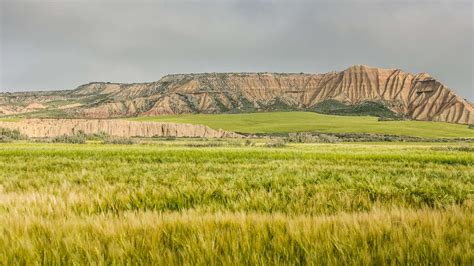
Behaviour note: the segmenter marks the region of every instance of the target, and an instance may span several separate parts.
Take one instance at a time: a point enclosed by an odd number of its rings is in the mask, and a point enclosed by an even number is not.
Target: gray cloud
[[[428,72],[472,102],[474,98],[473,73],[473,7],[471,1],[351,1],[178,1],[170,2],[136,1],[1,1],[0,90],[5,91],[51,89],[69,89],[91,81],[139,82],[156,80],[168,73],[247,71],[298,72],[317,73],[343,69],[353,64],[364,64],[382,67],[398,67],[410,72]]]

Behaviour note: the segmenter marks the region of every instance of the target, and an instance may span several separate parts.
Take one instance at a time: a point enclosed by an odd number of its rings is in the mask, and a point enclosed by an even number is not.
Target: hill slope
[[[64,105],[52,107],[42,102],[40,96],[38,101],[34,101],[32,96],[24,96],[0,95],[0,113],[13,114],[29,112],[33,109],[41,114],[46,110],[55,114],[79,117],[100,118],[178,114],[187,113],[231,113],[288,110],[304,110],[332,114],[357,114],[396,117],[404,117],[417,120],[440,121],[455,123],[474,124],[474,109],[473,105],[427,74],[423,73],[414,75],[397,69],[382,69],[359,65],[355,65],[343,71],[318,74],[239,73],[183,74],[167,75],[157,82],[128,84],[110,83],[91,83],[83,85],[72,91],[62,92],[59,97],[64,101]],[[13,108],[16,98],[23,101],[23,108]],[[5,97],[10,96],[9,101]]]

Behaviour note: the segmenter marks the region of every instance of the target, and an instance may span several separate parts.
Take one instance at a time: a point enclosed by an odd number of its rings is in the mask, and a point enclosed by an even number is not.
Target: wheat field
[[[121,145],[91,143],[85,144],[62,144],[17,142],[0,144],[0,264],[199,264],[370,264],[473,264],[473,222],[474,160],[473,145],[464,143],[382,143],[290,144],[280,148],[270,148],[257,141],[247,146],[243,140],[155,140],[145,144]]]

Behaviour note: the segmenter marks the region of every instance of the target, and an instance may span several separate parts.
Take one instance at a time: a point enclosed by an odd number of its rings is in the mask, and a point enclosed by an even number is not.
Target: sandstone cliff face
[[[210,113],[250,111],[261,111],[278,104],[293,109],[309,109],[326,100],[331,99],[350,104],[355,104],[367,101],[382,101],[394,112],[412,119],[450,122],[457,123],[474,123],[474,112],[473,105],[457,95],[427,74],[413,75],[397,69],[382,69],[358,65],[342,71],[323,74],[285,74],[249,73],[169,75],[154,83],[122,85],[109,95],[115,101],[80,110],[83,115],[91,117],[100,117],[140,115],[158,115],[188,113]],[[87,91],[92,87],[97,91],[111,92],[111,85],[103,84],[91,84],[80,89]]]
[[[174,123],[148,122],[139,122],[122,120],[72,119],[27,119],[19,122],[4,122],[0,121],[0,128],[18,129],[22,134],[29,136],[41,138],[46,137],[54,137],[64,135],[71,135],[78,131],[82,131],[87,134],[92,134],[105,133],[112,136],[129,137],[196,137],[219,138],[229,138],[242,137],[238,134],[222,130],[215,130],[203,125],[182,124]]]
[[[185,74],[167,75],[157,82],[128,84],[104,83],[88,83],[68,93],[69,97],[82,97],[82,99],[95,99],[90,103],[67,111],[75,116],[97,118],[124,117],[142,115],[157,115],[191,113],[247,112],[277,110],[314,110],[317,105],[328,100],[335,100],[345,104],[354,105],[368,101],[374,101],[383,103],[394,112],[409,119],[439,121],[457,123],[474,124],[474,108],[472,104],[458,96],[426,73],[414,75],[397,69],[384,69],[358,65],[339,72],[320,74],[237,73]]]

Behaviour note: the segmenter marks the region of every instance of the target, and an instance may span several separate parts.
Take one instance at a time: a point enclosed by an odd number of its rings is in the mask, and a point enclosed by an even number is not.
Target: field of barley
[[[173,264],[353,264],[471,264],[474,260],[473,250],[474,215],[474,145],[463,143],[385,143],[289,144],[283,147],[270,148],[257,141],[250,143],[239,140],[187,140],[156,140],[146,144],[116,145],[94,143],[82,144],[62,144],[17,142],[0,144],[0,264],[132,264],[139,263],[168,265]]]

